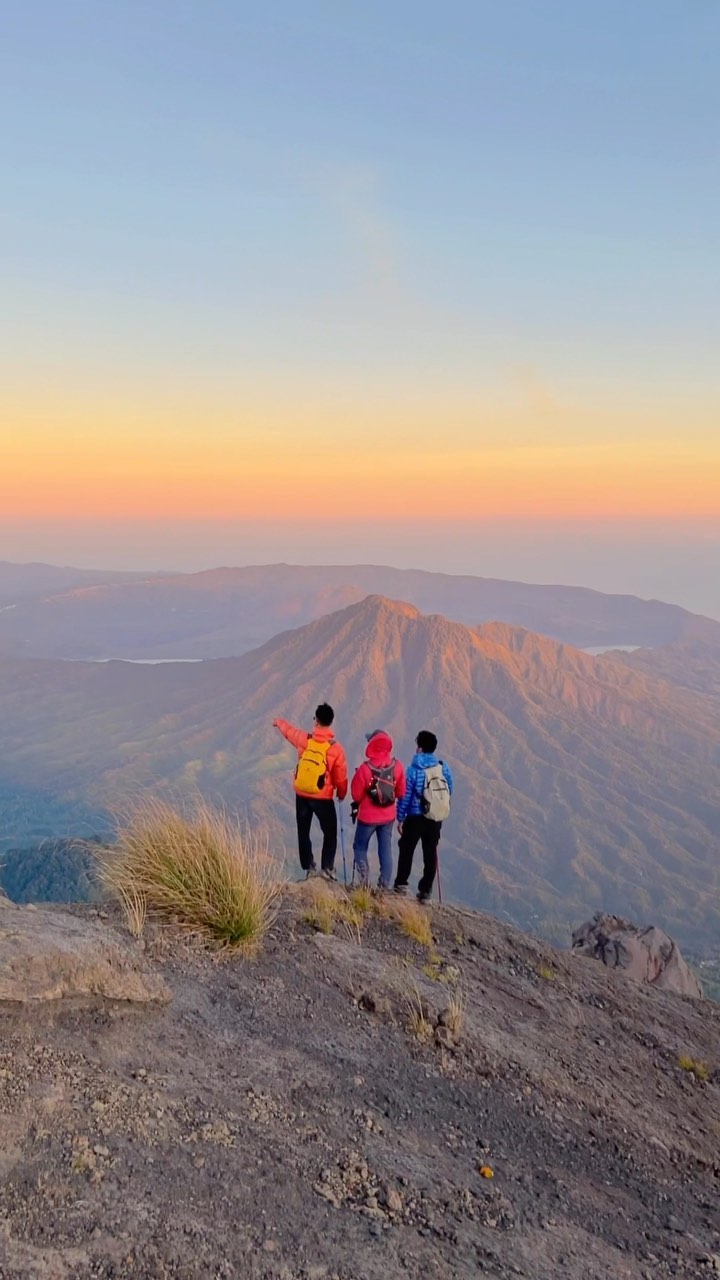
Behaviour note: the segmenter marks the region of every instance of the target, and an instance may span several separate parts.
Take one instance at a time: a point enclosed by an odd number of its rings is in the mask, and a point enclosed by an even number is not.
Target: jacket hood
[[[366,756],[369,761],[378,767],[383,767],[389,763],[392,756],[393,744],[392,738],[388,734],[383,731],[376,731],[370,738],[367,744],[366,751]]]
[[[417,765],[423,768],[431,767],[440,763],[435,754],[431,753],[415,753],[414,761]]]

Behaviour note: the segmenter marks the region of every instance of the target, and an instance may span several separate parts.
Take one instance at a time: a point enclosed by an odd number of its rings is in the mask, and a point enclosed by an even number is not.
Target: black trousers
[[[423,815],[410,815],[404,821],[402,834],[399,841],[398,865],[395,885],[400,887],[407,886],[412,869],[413,857],[419,840],[421,842],[423,857],[423,874],[419,883],[418,889],[421,894],[430,894],[437,873],[438,857],[437,853],[442,824]]]
[[[316,799],[296,794],[296,814],[300,863],[303,870],[307,871],[315,868],[310,832],[313,816],[317,817],[323,834],[321,862],[322,870],[333,870],[337,847],[337,815],[334,799]]]

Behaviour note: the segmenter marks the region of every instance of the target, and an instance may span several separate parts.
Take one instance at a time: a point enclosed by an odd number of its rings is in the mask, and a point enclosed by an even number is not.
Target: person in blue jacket
[[[423,874],[419,883],[417,897],[419,902],[426,903],[430,900],[438,866],[438,847],[443,819],[448,816],[453,785],[452,775],[449,766],[436,757],[437,737],[431,731],[423,730],[417,735],[416,744],[417,751],[407,771],[405,794],[397,802],[397,819],[399,838],[399,856],[394,891],[401,895],[406,895],[415,850],[420,840],[423,854]]]

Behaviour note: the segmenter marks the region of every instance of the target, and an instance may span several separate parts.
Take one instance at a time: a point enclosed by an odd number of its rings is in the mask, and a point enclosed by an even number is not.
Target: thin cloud
[[[355,302],[363,306],[381,307],[385,313],[417,316],[424,306],[408,281],[405,255],[398,230],[387,211],[380,174],[373,166],[349,162],[332,165],[312,166],[303,172],[303,180],[322,204],[324,212],[334,222],[344,243],[348,262],[357,278]]]
[[[560,397],[536,368],[528,364],[519,364],[512,367],[510,373],[513,384],[520,392],[526,406],[536,415],[556,418],[574,412],[574,406]]]
[[[360,166],[348,166],[335,174],[330,190],[330,196],[341,217],[351,247],[363,265],[369,282],[380,289],[397,288],[400,283],[400,265],[401,257],[389,219],[381,212],[378,176],[371,170]]]

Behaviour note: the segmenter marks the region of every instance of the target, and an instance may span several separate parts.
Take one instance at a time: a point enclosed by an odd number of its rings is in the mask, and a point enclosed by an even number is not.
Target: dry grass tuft
[[[100,881],[122,905],[131,933],[142,931],[146,912],[170,919],[181,928],[215,944],[252,950],[262,939],[273,918],[279,882],[265,842],[254,834],[242,831],[232,819],[199,798],[186,814],[161,799],[143,798],[119,824],[117,842],[112,848],[98,851]]]
[[[128,929],[133,937],[140,938],[143,934],[147,917],[147,899],[143,893],[132,887],[119,883],[116,887],[115,892],[120,902]]]
[[[318,898],[306,909],[302,916],[302,920],[318,931],[330,935],[333,931],[336,915],[334,900],[329,898],[325,899]]]
[[[332,892],[320,878],[309,882],[307,890],[311,900],[302,917],[303,921],[322,933],[331,934],[337,922],[343,924],[352,938],[359,941],[360,929],[364,918],[361,909],[355,901],[343,895]]]
[[[350,902],[357,912],[363,915],[369,914],[375,911],[376,907],[376,900],[369,887],[362,885],[351,890],[349,896]]]
[[[678,1060],[679,1066],[685,1071],[694,1075],[698,1080],[707,1081],[710,1073],[707,1064],[701,1061],[694,1059],[687,1055],[681,1055]]]
[[[447,1007],[444,1013],[443,1022],[456,1040],[459,1036],[464,1022],[464,1000],[462,992],[458,991],[451,996]]]
[[[546,963],[541,963],[537,969],[538,976],[547,981],[555,981],[557,974],[552,966]]]
[[[420,993],[416,985],[411,985],[406,998],[406,1003],[408,1022],[408,1029],[415,1038],[421,1041],[429,1040],[433,1034],[433,1027],[427,1016],[426,1009]]]
[[[433,946],[433,938],[429,914],[427,910],[412,902],[408,902],[399,898],[383,904],[382,912],[389,918],[395,920],[404,933],[418,943],[429,948]]]

